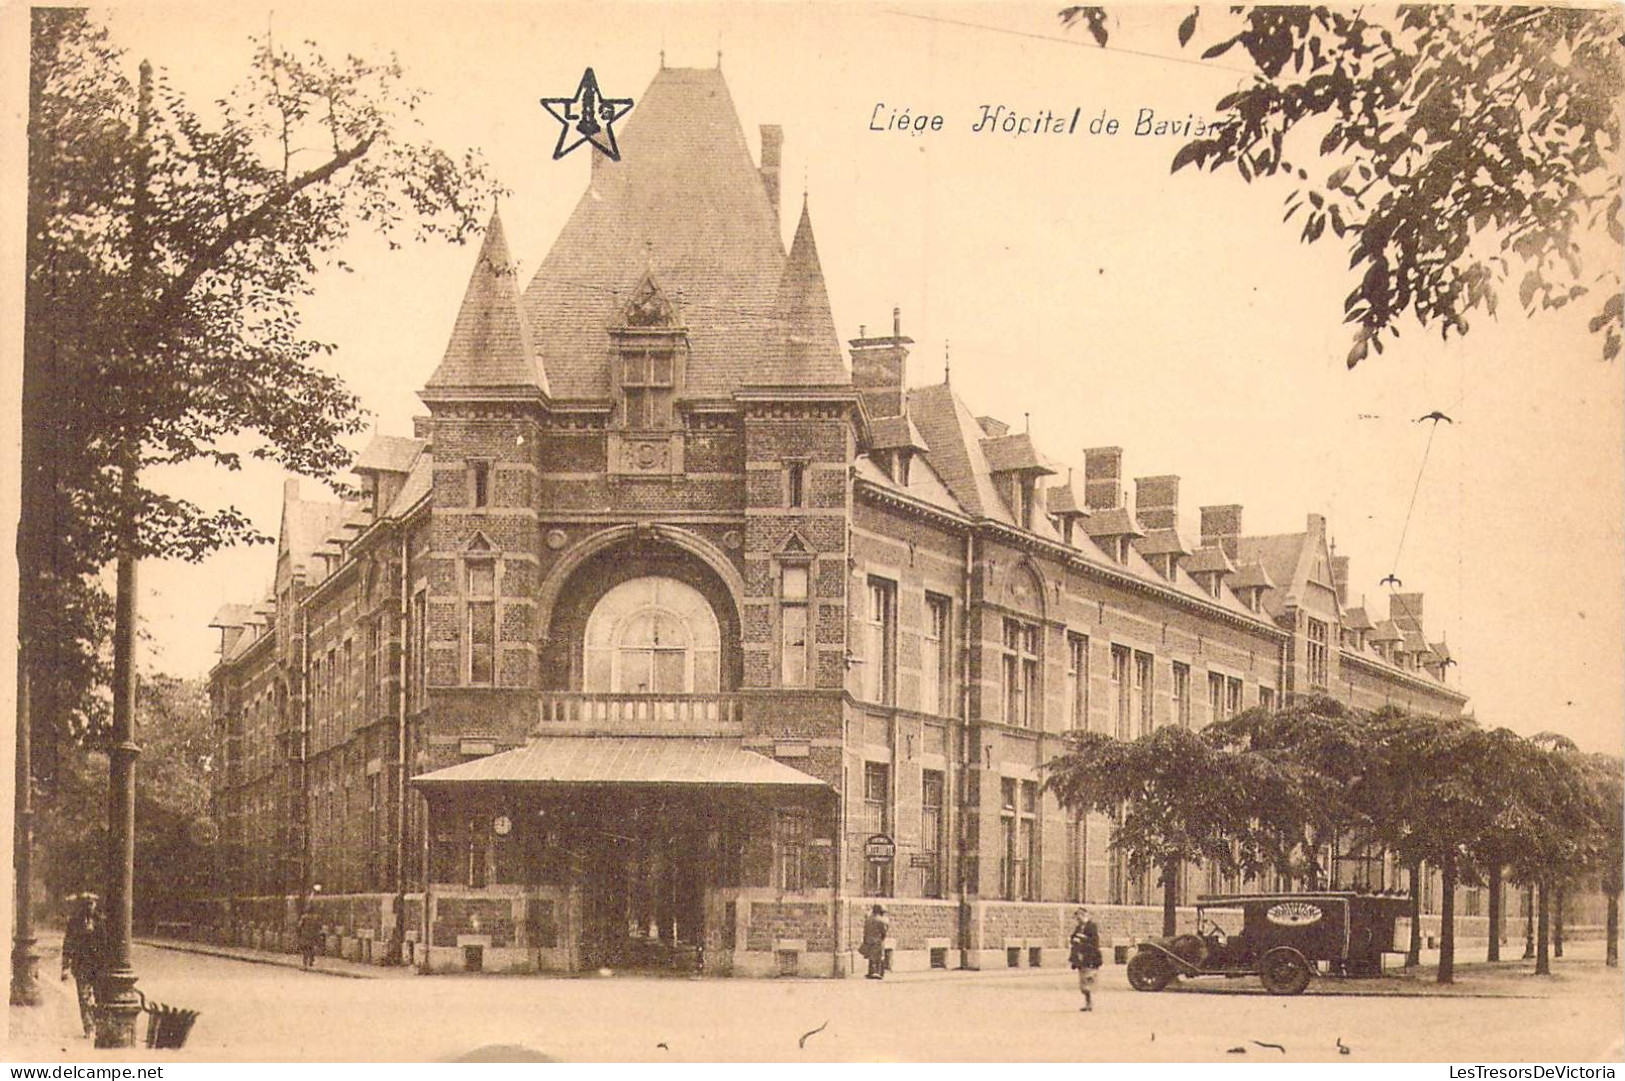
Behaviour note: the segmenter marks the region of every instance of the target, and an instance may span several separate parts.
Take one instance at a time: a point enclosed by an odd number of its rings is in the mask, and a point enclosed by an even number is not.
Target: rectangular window
[[[1069,812],[1066,822],[1067,890],[1066,900],[1078,903],[1087,901],[1087,817],[1084,811]]]
[[[1180,662],[1174,662],[1172,666],[1172,701],[1174,721],[1181,727],[1189,729],[1191,725],[1190,706],[1190,669],[1188,665]]]
[[[1017,831],[1017,781],[1012,778],[1001,778],[1001,841],[1000,896],[1006,900],[1013,900],[1017,897],[1018,880],[1017,857],[1018,850]]]
[[[781,684],[786,687],[806,687],[809,682],[809,567],[804,564],[791,564],[781,567]]]
[[[805,887],[807,832],[807,813],[801,809],[784,809],[777,812],[777,830],[779,875],[779,889],[789,892],[802,891]]]
[[[945,852],[944,815],[945,777],[941,771],[923,770],[922,775],[921,802],[922,811],[921,830],[921,852],[929,861],[929,865],[922,869],[922,892],[925,897],[939,898],[943,895]]]
[[[1275,710],[1275,697],[1276,693],[1274,688],[1261,686],[1259,689],[1259,704],[1262,709],[1269,711]]]
[[[632,429],[665,429],[672,425],[675,382],[673,355],[665,351],[632,351],[623,355],[622,386],[624,397],[624,424]]]
[[[921,681],[921,712],[937,714],[953,714],[953,704],[951,670],[952,608],[950,599],[939,595],[926,593],[926,624],[922,638]]]
[[[467,574],[467,595],[472,598],[486,598],[494,596],[495,566],[494,561],[486,560],[471,560],[466,564]]]
[[[1209,672],[1208,677],[1208,691],[1211,720],[1216,721],[1222,720],[1227,716],[1224,712],[1225,696],[1225,677],[1219,673]]]
[[[788,506],[792,508],[799,508],[804,506],[804,484],[806,467],[804,463],[796,462],[791,462],[786,465]]]
[[[1039,631],[1037,626],[1008,618],[1004,622],[1004,656],[1003,661],[1005,710],[1004,723],[1020,727],[1032,727],[1041,717],[1038,681],[1039,671]]]
[[[1225,713],[1227,717],[1234,716],[1242,711],[1243,683],[1241,679],[1233,677],[1227,677],[1226,685]]]
[[[1154,726],[1154,672],[1152,655],[1141,652],[1135,652],[1134,689],[1138,707],[1139,721],[1139,731],[1141,735],[1151,734]]]
[[[490,462],[476,460],[469,463],[471,480],[472,504],[476,508],[489,506],[489,484]]]
[[[1310,686],[1323,688],[1327,685],[1328,671],[1327,667],[1328,627],[1325,622],[1310,618],[1306,622],[1306,650],[1307,674]]]
[[[1112,667],[1111,674],[1116,702],[1116,738],[1121,739],[1130,739],[1132,711],[1130,669],[1132,651],[1126,646],[1112,645],[1111,650]]]
[[[427,627],[427,607],[426,592],[419,591],[413,594],[411,616],[411,635],[409,641],[411,656],[408,670],[412,680],[412,691],[410,698],[416,708],[420,708],[427,703],[426,689],[428,668],[427,651],[428,632]]]
[[[864,793],[863,828],[865,836],[890,833],[890,770],[886,763],[866,762],[864,766]],[[871,896],[889,896],[891,892],[892,865],[865,862],[865,894]]]
[[[1021,803],[1019,809],[1017,842],[1018,876],[1017,884],[1019,896],[1026,900],[1038,900],[1040,880],[1039,870],[1037,821],[1038,785],[1032,781],[1022,781],[1021,786]]]
[[[889,704],[894,700],[895,682],[895,644],[896,586],[894,582],[871,576],[868,580],[868,607],[865,631],[866,635],[863,675],[865,698],[870,701]]]
[[[1088,728],[1089,640],[1085,635],[1069,633],[1067,639],[1066,699],[1068,711],[1069,727],[1075,730],[1083,730]]]
[[[467,885],[472,888],[484,888],[487,883],[488,856],[492,834],[491,819],[481,816],[468,818],[467,827],[468,846],[467,851]]]
[[[494,683],[495,644],[495,604],[489,601],[470,601],[468,605],[469,683],[488,685]]]

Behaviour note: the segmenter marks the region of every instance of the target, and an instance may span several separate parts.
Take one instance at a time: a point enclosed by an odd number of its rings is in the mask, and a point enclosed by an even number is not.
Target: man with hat
[[[95,987],[107,967],[108,955],[107,929],[99,909],[99,898],[95,893],[85,892],[74,897],[75,911],[68,923],[62,949],[62,980],[66,981],[71,971],[75,980],[83,1029],[87,1037],[94,1035]]]
[[[1099,968],[1104,964],[1099,942],[1099,932],[1086,907],[1080,907],[1074,911],[1074,926],[1069,939],[1069,964],[1078,972],[1079,986],[1085,1002],[1081,1010],[1087,1012],[1092,1010],[1092,995]]]
[[[859,952],[868,962],[867,979],[880,980],[884,978],[885,966],[885,941],[889,933],[889,925],[884,907],[877,903],[872,908],[870,915],[866,918]]]

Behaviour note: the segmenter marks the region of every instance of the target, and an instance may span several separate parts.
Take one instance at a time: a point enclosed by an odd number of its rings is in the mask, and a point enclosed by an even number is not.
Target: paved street
[[[380,975],[354,978],[142,946],[135,956],[147,995],[203,1011],[184,1052],[139,1052],[139,1057],[267,1061],[515,1059],[692,1061],[722,1059],[805,1060],[1238,1060],[1228,1049],[1244,1046],[1249,1061],[1335,1060],[1567,1061],[1621,1058],[1621,973],[1602,968],[1600,943],[1575,943],[1550,981],[1527,975],[1530,963],[1464,967],[1456,991],[1441,995],[1425,983],[1396,980],[1359,984],[1316,983],[1321,992],[1290,1000],[1263,995],[1250,980],[1151,995],[1128,990],[1121,966],[1106,969],[1097,1012],[1083,1015],[1069,971],[904,974],[879,983],[858,980],[700,980],[642,977],[576,978]],[[74,1036],[71,993],[52,979],[52,1004],[14,1025],[7,1055],[13,1061],[114,1058]],[[57,957],[50,942],[41,970],[54,976]],[[1340,1038],[1353,1054],[1341,1060],[1335,1041]],[[1283,1045],[1284,1053],[1251,1041]]]

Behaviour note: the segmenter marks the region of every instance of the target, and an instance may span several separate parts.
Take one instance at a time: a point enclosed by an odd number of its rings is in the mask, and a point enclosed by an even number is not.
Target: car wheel
[[[1133,989],[1144,992],[1158,992],[1164,989],[1171,980],[1174,974],[1168,962],[1156,953],[1148,951],[1143,951],[1136,954],[1128,963],[1127,972],[1128,981]]]
[[[1280,995],[1298,995],[1305,990],[1310,980],[1311,974],[1308,964],[1295,950],[1277,949],[1265,955],[1260,971],[1261,981],[1270,993]]]

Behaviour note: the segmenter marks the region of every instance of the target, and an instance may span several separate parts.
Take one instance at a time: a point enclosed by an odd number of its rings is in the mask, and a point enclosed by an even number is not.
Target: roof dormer
[[[1236,568],[1222,548],[1216,545],[1204,545],[1183,561],[1183,567],[1212,598],[1221,597],[1222,587],[1226,579],[1236,574]]]
[[[1055,472],[1039,457],[1028,433],[984,437],[980,444],[991,475],[1005,499],[1015,524],[1026,530],[1033,529],[1036,502],[1036,485],[1038,477],[1051,475]]]

